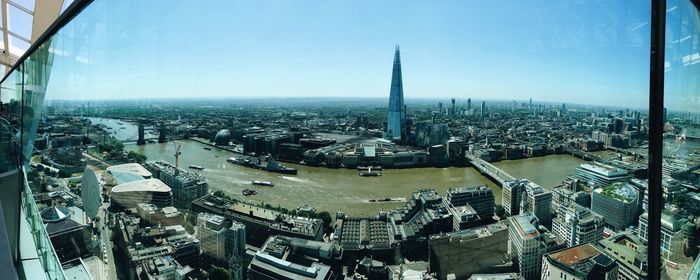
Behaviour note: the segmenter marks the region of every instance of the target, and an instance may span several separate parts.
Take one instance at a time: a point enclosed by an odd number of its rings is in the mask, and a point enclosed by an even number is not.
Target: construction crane
[[[175,143],[176,149],[175,155],[176,167],[176,175],[179,174],[179,157],[182,153],[181,152],[181,146],[179,143]]]

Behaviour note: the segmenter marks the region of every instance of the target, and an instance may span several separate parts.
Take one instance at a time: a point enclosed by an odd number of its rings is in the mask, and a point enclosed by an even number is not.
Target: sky
[[[47,99],[106,99],[216,97],[385,97],[388,101],[394,46],[400,44],[405,98],[435,98],[525,100],[607,105],[624,104],[635,107],[647,107],[649,67],[649,2],[636,0],[541,0],[525,1],[507,0],[439,1],[356,0],[338,1],[167,1],[128,1],[96,1],[61,32],[52,43],[55,55]]]

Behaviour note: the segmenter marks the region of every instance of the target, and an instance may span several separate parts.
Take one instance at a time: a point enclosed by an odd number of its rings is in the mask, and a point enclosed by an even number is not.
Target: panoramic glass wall
[[[3,80],[0,89],[2,125],[0,171],[24,167],[27,182],[22,201],[37,244],[58,280],[82,267],[111,279],[145,274],[238,279],[248,278],[335,279],[344,275],[384,279],[398,275],[466,279],[483,274],[540,279],[647,278],[648,196],[650,1],[443,1],[438,3],[357,1],[325,2],[206,1],[202,2],[94,1],[44,43]],[[662,218],[663,278],[686,279],[698,254],[695,216],[700,209],[696,169],[700,164],[696,151],[697,108],[698,12],[688,0],[667,2],[666,124],[663,188],[666,206]]]

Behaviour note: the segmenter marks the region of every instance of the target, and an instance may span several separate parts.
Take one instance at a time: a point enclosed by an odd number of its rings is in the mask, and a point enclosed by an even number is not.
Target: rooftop
[[[136,163],[125,163],[127,164],[123,164],[111,166],[107,168],[107,171],[114,173],[114,172],[131,173],[137,174],[142,177],[145,178],[150,178],[153,174],[150,172],[140,164]]]
[[[608,177],[615,176],[627,175],[627,171],[610,165],[609,165],[596,162],[591,164],[589,163],[582,163],[579,168],[585,169],[592,172],[597,173],[601,175],[608,176]]]
[[[601,254],[601,252],[593,246],[589,244],[585,244],[578,246],[569,248],[549,254],[549,257],[565,265],[569,266],[573,266],[580,263],[585,262],[590,258]]]
[[[112,188],[112,193],[119,192],[142,192],[146,191],[151,192],[171,192],[171,188],[158,179],[145,179],[143,180],[135,181],[122,184],[116,186]]]
[[[536,228],[533,224],[533,218],[535,222],[537,219],[533,214],[529,213],[518,215],[511,218],[513,222],[517,227],[518,231],[524,236],[530,236],[534,237],[540,235]]]
[[[610,197],[623,202],[628,203],[634,201],[638,195],[637,190],[633,187],[626,183],[620,182],[616,182],[606,187],[598,188],[593,191]]]

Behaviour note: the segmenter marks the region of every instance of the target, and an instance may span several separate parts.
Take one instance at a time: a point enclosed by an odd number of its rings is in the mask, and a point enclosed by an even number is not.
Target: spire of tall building
[[[403,93],[403,89],[401,67],[399,46],[397,44],[395,51],[393,66],[388,110],[387,125],[385,133],[385,138],[394,141],[404,141],[406,138],[405,124],[406,116]]]

